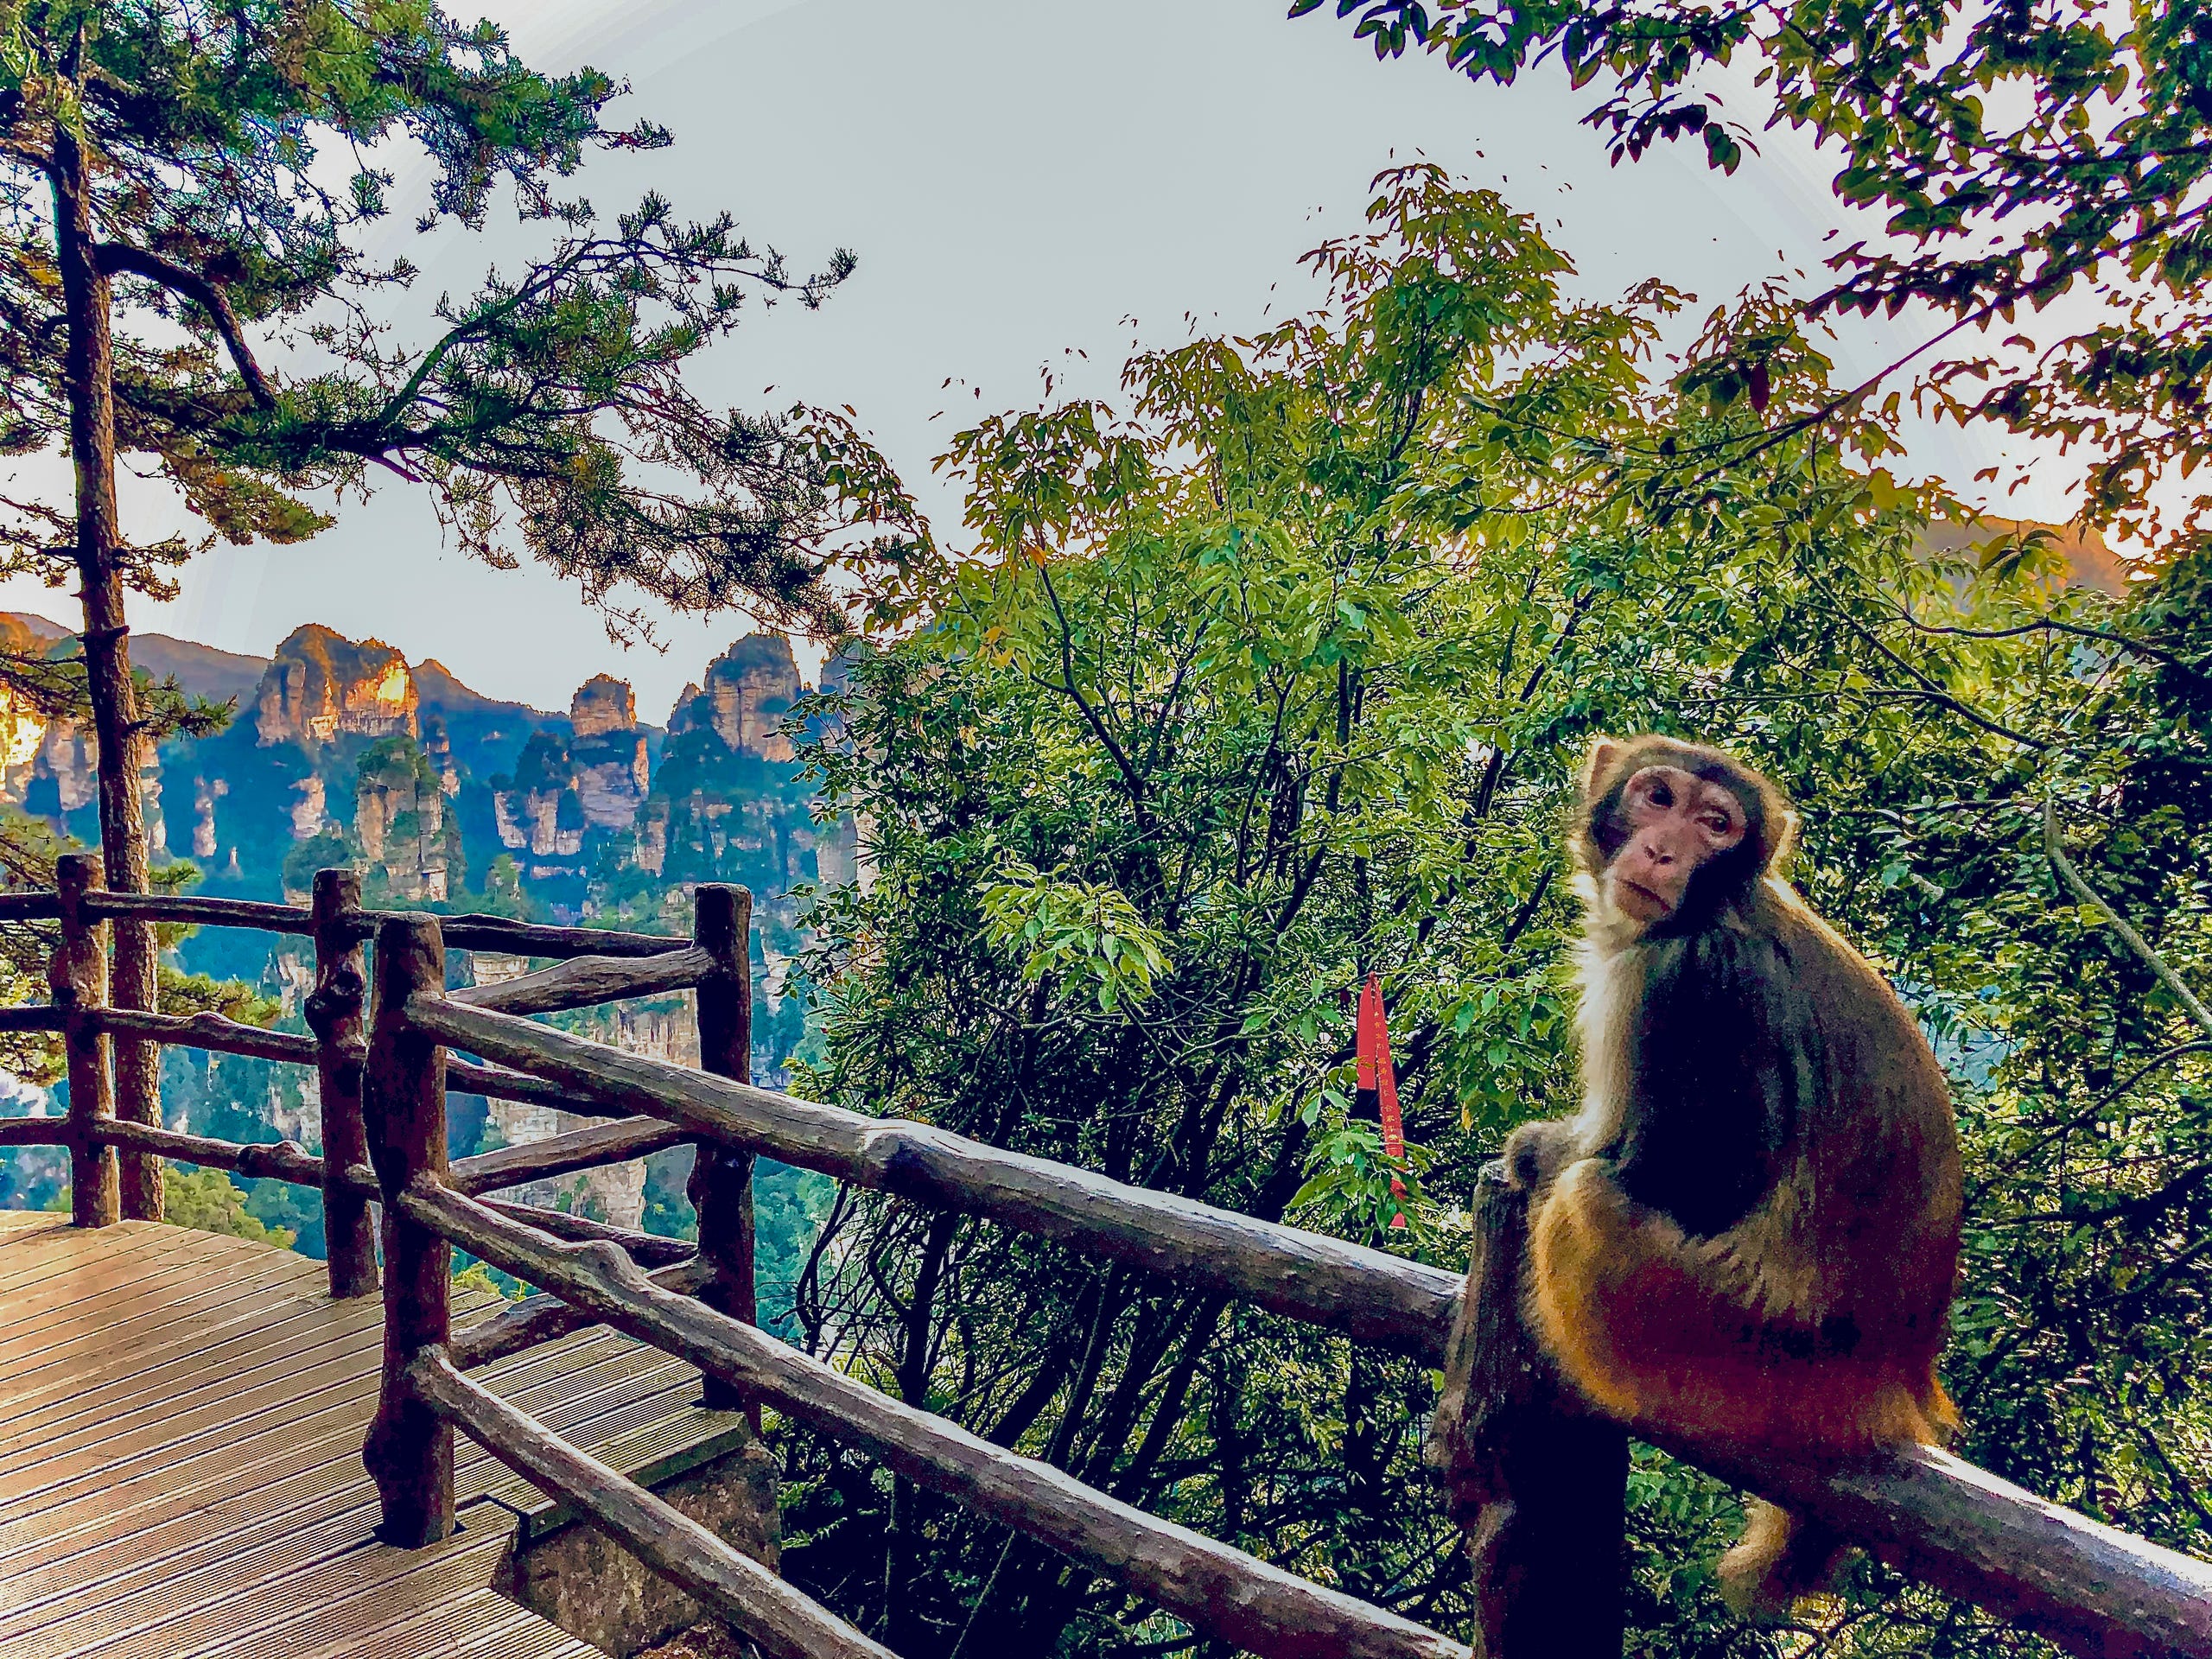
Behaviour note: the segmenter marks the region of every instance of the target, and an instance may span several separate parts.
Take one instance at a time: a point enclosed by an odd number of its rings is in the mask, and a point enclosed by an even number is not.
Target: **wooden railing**
[[[0,1010],[0,1028],[60,1031],[70,1065],[68,1118],[0,1122],[0,1144],[66,1144],[80,1225],[117,1220],[115,1157],[169,1157],[322,1188],[334,1296],[378,1288],[369,1205],[382,1205],[385,1351],[378,1409],[363,1453],[382,1497],[385,1541],[420,1547],[452,1529],[454,1427],[623,1543],[771,1655],[881,1655],[886,1650],[642,1487],[596,1462],[467,1377],[469,1370],[591,1324],[607,1325],[696,1365],[713,1405],[778,1411],[1127,1586],[1207,1637],[1272,1659],[1436,1659],[1465,1651],[1454,1640],[1159,1518],[859,1382],[756,1329],[750,1179],[758,1154],[940,1210],[969,1213],[1448,1368],[1465,1408],[1438,1427],[1454,1444],[1489,1433],[1476,1543],[1481,1652],[1516,1659],[1618,1652],[1619,1593],[1602,1563],[1607,1529],[1618,1557],[1618,1432],[1548,1396],[1517,1315],[1517,1210],[1501,1182],[1479,1183],[1475,1259],[1468,1281],[1400,1257],[999,1149],[922,1123],[869,1118],[749,1084],[749,895],[736,887],[701,887],[691,939],[365,911],[349,874],[321,872],[311,907],[102,893],[89,861],[66,861],[58,893],[0,895],[0,920],[58,920],[53,1007]],[[2212,1654],[2212,1567],[2061,1509],[1934,1449],[1817,1468],[1734,1459],[1707,1446],[1669,1446],[1682,1459],[1827,1522],[1902,1568],[2089,1655]],[[105,1007],[103,921],[122,914],[312,937],[318,968],[307,1037]],[[113,1118],[105,1044],[118,1036],[317,1066],[322,1084],[324,1156],[289,1145],[245,1147]],[[650,1154],[692,1142],[697,1248],[486,1195],[528,1182]],[[620,1052],[533,1021],[529,1014],[683,988],[696,992],[703,1071]],[[448,1164],[445,1107],[449,1090],[532,1101],[607,1122]],[[457,1245],[540,1290],[457,1337],[449,1327],[450,1250]],[[447,991],[445,950],[465,946],[556,959],[556,966],[496,985]],[[1565,1528],[1592,1534],[1592,1513],[1557,1500],[1580,1478],[1598,1493],[1594,1554],[1564,1554]],[[363,942],[375,943],[373,1008],[363,1021]],[[1587,1470],[1531,1463],[1558,1449]]]

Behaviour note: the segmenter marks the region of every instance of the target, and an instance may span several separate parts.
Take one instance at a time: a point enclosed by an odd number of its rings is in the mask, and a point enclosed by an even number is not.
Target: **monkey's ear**
[[[1592,798],[1599,792],[1599,783],[1607,774],[1624,747],[1620,741],[1609,736],[1601,735],[1594,738],[1585,757],[1580,777],[1581,791],[1586,800]]]
[[[1770,824],[1768,833],[1770,849],[1764,867],[1766,874],[1786,879],[1789,865],[1799,845],[1802,826],[1802,817],[1793,807],[1777,800],[1769,807]]]

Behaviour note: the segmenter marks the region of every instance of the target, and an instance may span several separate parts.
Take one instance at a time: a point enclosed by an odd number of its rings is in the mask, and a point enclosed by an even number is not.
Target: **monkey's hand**
[[[1501,1156],[1509,1184],[1517,1190],[1538,1195],[1548,1190],[1561,1169],[1582,1156],[1580,1140],[1573,1120],[1551,1120],[1522,1124],[1511,1134],[1505,1144]]]

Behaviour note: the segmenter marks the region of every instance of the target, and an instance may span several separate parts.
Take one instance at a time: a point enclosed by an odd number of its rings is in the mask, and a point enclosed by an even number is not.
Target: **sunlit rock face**
[[[278,648],[256,692],[255,715],[258,742],[264,747],[289,741],[312,747],[327,742],[342,732],[373,737],[419,734],[417,687],[402,653],[373,639],[357,644],[319,624],[297,628]]]
[[[779,728],[804,690],[788,639],[780,635],[755,633],[738,641],[708,667],[702,689],[687,686],[671,714],[668,728],[672,734],[703,727],[712,728],[733,752],[778,762],[793,759],[792,745]]]
[[[47,721],[11,687],[0,686],[0,796],[19,800],[30,779],[43,743]],[[30,626],[30,619],[0,613],[0,650],[20,658],[43,658],[52,643],[51,638]]]
[[[574,787],[587,825],[626,830],[633,825],[650,785],[646,740],[636,724],[634,693],[628,683],[601,674],[583,684],[572,697],[570,757]]]

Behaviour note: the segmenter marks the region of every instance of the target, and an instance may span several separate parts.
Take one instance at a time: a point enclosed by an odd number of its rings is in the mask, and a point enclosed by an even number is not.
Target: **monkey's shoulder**
[[[1855,1022],[1876,1027],[1890,1041],[1909,1036],[1913,1046],[1926,1047],[1918,1024],[1889,979],[1872,961],[1785,883],[1770,877],[1760,896],[1762,931],[1770,935],[1791,980],[1810,998],[1824,1025]]]

